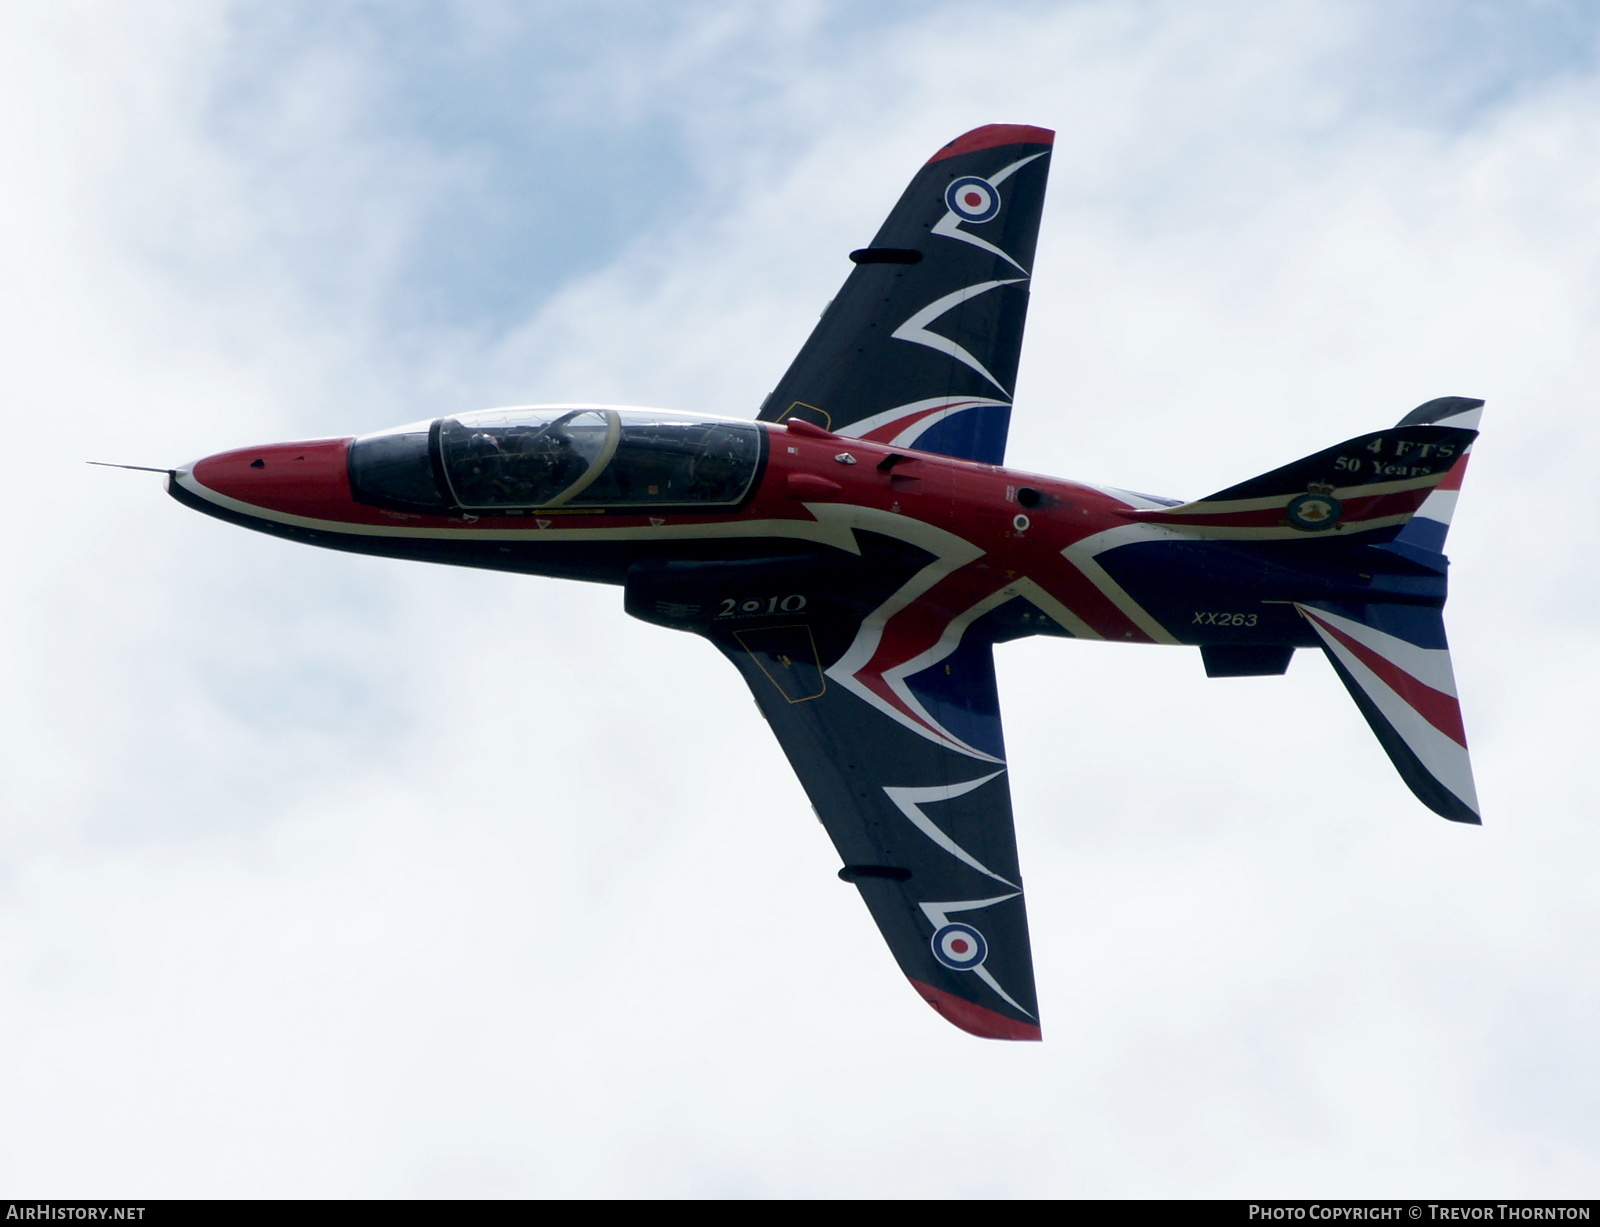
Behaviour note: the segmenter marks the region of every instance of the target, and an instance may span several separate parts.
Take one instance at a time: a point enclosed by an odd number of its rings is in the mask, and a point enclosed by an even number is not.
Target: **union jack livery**
[[[1398,422],[1189,503],[1039,476],[1003,466],[1053,133],[1036,127],[993,125],[960,136],[921,168],[870,244],[849,254],[855,268],[754,421],[593,404],[516,407],[446,416],[359,438],[332,438],[222,452],[170,473],[169,492],[195,510],[260,531],[334,549],[620,585],[628,614],[710,640],[744,676],[842,859],[839,877],[856,887],[914,990],[954,1025],[981,1037],[1024,1040],[1041,1038],[992,653],[994,643],[1029,635],[1198,647],[1210,677],[1283,674],[1296,648],[1321,648],[1417,798],[1453,822],[1480,821],[1441,613],[1447,592],[1444,540],[1483,402],[1450,396],[1424,404]]]

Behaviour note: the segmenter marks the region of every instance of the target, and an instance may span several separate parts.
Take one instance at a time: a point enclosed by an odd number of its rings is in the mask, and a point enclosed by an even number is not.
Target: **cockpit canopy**
[[[659,411],[591,406],[544,406],[482,411],[412,425],[359,438],[351,445],[349,467],[352,492],[360,502],[414,511],[534,509],[570,507],[713,507],[740,504],[750,491],[761,461],[761,428],[753,422],[699,418]]]

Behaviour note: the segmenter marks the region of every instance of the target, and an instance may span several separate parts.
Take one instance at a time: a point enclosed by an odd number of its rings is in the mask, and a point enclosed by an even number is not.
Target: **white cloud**
[[[785,6],[770,25],[715,4],[629,41],[625,7],[597,42],[506,5],[425,11],[450,29],[448,71],[510,73],[497,39],[580,47],[564,77],[681,155],[672,177],[616,172],[611,191],[668,194],[637,226],[598,267],[580,254],[513,324],[393,307],[427,294],[432,211],[519,154],[491,87],[462,104],[466,136],[421,132],[402,103],[430,67],[360,15],[263,36],[247,8],[15,7],[5,48],[2,403],[11,444],[0,875],[0,1175],[32,1196],[289,1194],[1574,1195],[1593,1192],[1599,1083],[1589,754],[1594,634],[1595,73],[1564,47],[1507,81],[1487,42],[1433,71],[1470,104],[1441,111],[1425,74],[1398,88],[1385,74],[1426,61],[1427,32],[1373,7],[1309,4],[908,7],[860,27],[826,6]],[[1010,457],[1021,468],[1198,495],[1455,393],[1491,401],[1455,532],[1451,628],[1488,825],[1449,828],[1410,799],[1326,665],[1303,652],[1286,679],[1207,682],[1193,653],[1032,641],[999,653],[1047,1043],[986,1045],[946,1027],[904,987],[737,676],[704,644],[628,621],[616,591],[316,553],[187,515],[141,476],[84,468],[86,458],[163,464],[254,439],[359,429],[489,402],[588,397],[752,413],[912,169],[953,133],[995,119],[1061,130]],[[255,56],[293,84],[241,107],[218,77]],[[531,126],[575,122],[552,101]]]

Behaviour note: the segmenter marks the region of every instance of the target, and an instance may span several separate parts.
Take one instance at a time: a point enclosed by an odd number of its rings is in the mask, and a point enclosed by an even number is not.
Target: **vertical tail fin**
[[[1446,396],[1419,406],[1392,429],[1361,435],[1193,502],[1131,511],[1127,518],[1170,526],[1194,537],[1235,540],[1317,540],[1320,533],[1331,532],[1332,538],[1389,531],[1403,554],[1439,555],[1484,401]],[[1438,558],[1414,559],[1430,566]],[[1407,536],[1419,516],[1425,520]]]

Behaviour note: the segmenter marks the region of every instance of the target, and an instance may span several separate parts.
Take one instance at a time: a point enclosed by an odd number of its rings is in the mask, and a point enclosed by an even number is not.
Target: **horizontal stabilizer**
[[[1329,659],[1401,775],[1418,798],[1433,811],[1452,821],[1476,824],[1481,821],[1459,702],[1440,609],[1410,605],[1346,605],[1321,602],[1296,605],[1318,636]]]

